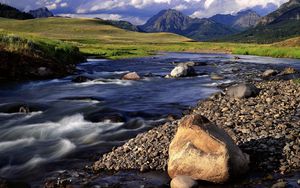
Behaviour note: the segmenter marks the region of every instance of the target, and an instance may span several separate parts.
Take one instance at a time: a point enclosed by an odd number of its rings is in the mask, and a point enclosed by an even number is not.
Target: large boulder
[[[187,64],[180,64],[177,66],[171,71],[170,76],[174,78],[184,77],[195,76],[196,74],[195,69],[191,66],[190,66]]]
[[[135,72],[131,72],[126,74],[122,77],[122,80],[132,80],[136,81],[141,79],[141,77]]]
[[[207,119],[200,115],[188,115],[180,123],[176,134],[170,145],[169,150],[168,173],[171,178],[175,178],[177,176],[186,176],[190,177],[194,180],[201,180],[216,183],[223,183],[227,181],[232,177],[241,175],[248,171],[249,156],[241,151],[235,144],[231,137],[222,129],[213,124]]]
[[[239,98],[239,99],[243,98],[256,97],[259,93],[260,91],[255,85],[247,83],[241,83],[243,84],[238,84],[230,87],[228,88],[226,94],[231,97],[234,98]]]

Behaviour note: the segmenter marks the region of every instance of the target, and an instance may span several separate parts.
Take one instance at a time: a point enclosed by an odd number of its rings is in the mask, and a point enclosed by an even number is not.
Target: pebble
[[[298,95],[300,92],[300,86],[289,81],[264,81],[262,82],[253,82],[261,91],[258,97],[237,100],[221,94],[216,94],[205,101],[200,101],[196,107],[186,113],[199,113],[227,131],[244,152],[249,154],[251,159],[251,169],[272,172],[280,172],[283,174],[297,170],[300,166],[300,153],[299,149],[300,141],[300,122],[295,116],[300,109],[300,98]],[[142,171],[155,170],[167,171],[168,147],[177,130],[178,120],[157,127],[130,140],[124,145],[102,156],[93,166],[94,171],[109,170],[138,170]]]

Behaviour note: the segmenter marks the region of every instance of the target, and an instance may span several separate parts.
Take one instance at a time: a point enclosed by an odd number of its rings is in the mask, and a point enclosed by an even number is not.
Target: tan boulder
[[[139,80],[142,78],[135,72],[131,72],[126,74],[122,77],[122,80]]]
[[[203,116],[199,115],[188,115],[181,121],[177,132],[169,147],[169,151],[168,172],[171,178],[178,176],[188,176],[195,180],[202,180],[217,183],[223,183],[229,180],[229,178],[245,173],[248,169],[249,160],[249,156],[241,151],[235,144],[231,137],[222,129],[213,124]]]

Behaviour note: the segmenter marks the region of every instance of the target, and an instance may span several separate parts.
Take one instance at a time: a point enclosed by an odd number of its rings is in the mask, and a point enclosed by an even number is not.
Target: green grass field
[[[59,40],[78,47],[82,53],[88,55],[114,59],[121,58],[147,56],[161,51],[172,52],[215,52],[239,54],[252,55],[279,57],[300,58],[300,46],[289,47],[288,45],[284,46],[250,44],[226,43],[196,42],[190,39],[178,35],[167,33],[140,33],[127,31],[105,24],[102,20],[90,19],[53,18],[26,20],[15,20],[0,18],[0,32],[5,33],[12,33],[27,38],[41,38],[45,40],[49,39],[54,40]]]
[[[25,37],[21,37],[17,35],[4,33],[2,32],[0,35],[0,49],[7,52],[19,54],[22,54],[29,57],[52,60],[53,61],[67,64],[74,63],[78,63],[82,57],[78,48],[78,47],[68,44],[58,40],[44,39],[36,37],[30,36]]]

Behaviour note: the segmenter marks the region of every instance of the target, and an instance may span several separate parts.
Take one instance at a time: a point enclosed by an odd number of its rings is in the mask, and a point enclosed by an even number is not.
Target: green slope
[[[131,57],[139,57],[153,54],[161,51],[182,52],[219,52],[245,54],[262,55],[277,57],[287,57],[300,58],[299,48],[294,48],[286,47],[280,48],[269,45],[246,44],[224,43],[196,42],[188,38],[174,34],[168,33],[143,33],[127,31],[104,23],[96,19],[81,19],[59,18],[44,18],[46,19],[23,20],[0,19],[0,29],[2,32],[13,33],[26,37],[34,37],[45,38],[53,40],[60,40],[79,47],[80,51],[87,55],[104,57],[113,59]]]
[[[74,71],[74,64],[82,62],[85,58],[80,53],[78,48],[68,44],[59,41],[47,39],[43,39],[35,37],[23,37],[15,35],[7,34],[2,32],[0,35],[0,80],[15,80],[38,79],[43,79],[64,76],[69,74]]]

